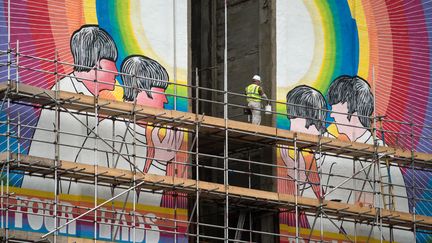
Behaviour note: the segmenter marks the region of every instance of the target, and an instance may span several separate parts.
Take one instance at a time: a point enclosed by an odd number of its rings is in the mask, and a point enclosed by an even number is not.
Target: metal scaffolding
[[[0,235],[5,242],[78,242],[93,241],[152,242],[152,237],[169,236],[175,243],[195,242],[332,242],[326,234],[331,232],[342,242],[398,242],[400,236],[405,234],[432,233],[432,216],[417,214],[416,205],[420,202],[432,202],[431,198],[418,197],[417,191],[428,192],[432,190],[416,183],[401,183],[391,173],[401,169],[417,172],[432,172],[432,155],[415,151],[415,141],[432,138],[418,135],[416,131],[423,129],[432,130],[432,126],[415,124],[411,121],[393,121],[374,113],[370,130],[373,142],[369,144],[338,139],[327,134],[313,135],[268,126],[251,124],[237,120],[237,116],[230,114],[230,110],[240,111],[248,107],[234,101],[246,99],[245,95],[228,91],[228,31],[227,4],[224,0],[224,50],[223,89],[207,88],[200,85],[199,68],[195,69],[195,83],[182,84],[177,82],[176,3],[172,1],[173,6],[174,82],[154,80],[172,86],[174,104],[174,110],[160,109],[139,104],[136,97],[132,102],[123,102],[101,95],[100,86],[107,84],[97,78],[105,72],[135,78],[151,78],[78,65],[61,61],[56,50],[52,59],[31,54],[21,51],[19,42],[11,43],[11,1],[8,1],[7,43],[0,43],[0,167]],[[72,74],[61,70],[71,70],[77,66],[95,70],[95,80],[84,80],[95,84],[95,96],[64,90],[59,83],[65,78],[75,78]],[[22,83],[22,75],[38,77],[43,74],[55,80],[53,87],[44,87],[32,82]],[[218,117],[200,112],[208,104],[220,106],[224,116]],[[160,138],[171,134],[173,147],[166,147],[149,142],[151,137]],[[156,150],[174,154],[172,160],[154,160],[154,154],[148,152]],[[52,123],[39,126],[38,119],[44,111],[52,115]],[[191,112],[177,111],[177,100],[187,100]],[[120,89],[131,89],[135,93],[155,91],[124,85],[114,85]],[[201,95],[204,91],[223,97],[222,101],[207,100]],[[276,158],[284,153],[288,157],[292,156],[293,164],[280,164]],[[29,152],[34,143],[46,148],[35,155]],[[394,131],[385,125],[392,124],[406,128],[404,132]],[[334,166],[343,163],[350,171],[335,170]],[[67,154],[78,150],[81,155],[71,160]],[[393,141],[394,147],[383,146],[379,140]],[[80,127],[82,133],[71,133],[70,126]],[[274,108],[277,104],[297,106],[269,99]],[[264,227],[269,214],[274,227]],[[304,160],[309,155],[315,164],[305,165]],[[411,208],[400,207],[400,201],[410,202]],[[192,97],[181,95],[180,89],[185,89]],[[27,191],[24,182],[36,185]],[[320,117],[328,125],[340,125]],[[168,201],[164,206],[154,204],[155,197],[157,202]],[[176,146],[180,137],[186,146]],[[272,117],[285,114],[271,111]],[[282,186],[289,187],[291,191],[279,190]],[[159,210],[164,212],[157,215],[153,213]],[[74,140],[85,141],[77,145]],[[402,191],[412,191],[410,196]],[[152,173],[159,170],[166,174]],[[326,113],[338,113],[326,109]],[[105,126],[111,133],[105,134]],[[47,135],[35,137],[36,133]],[[318,181],[310,180],[315,175]],[[177,159],[181,154],[185,160]]]
[[[271,237],[299,242],[306,240],[327,241],[325,234],[331,228],[349,242],[365,242],[375,237],[380,241],[398,241],[393,236],[399,232],[431,232],[432,217],[415,214],[415,203],[432,199],[411,197],[395,193],[398,189],[427,191],[431,189],[414,185],[412,189],[392,181],[390,170],[405,168],[421,171],[431,171],[432,155],[400,148],[386,147],[378,143],[378,135],[405,136],[382,128],[382,122],[402,123],[373,115],[373,144],[344,141],[322,135],[312,135],[236,121],[229,118],[228,107],[244,108],[243,104],[230,104],[227,95],[245,97],[225,90],[214,90],[199,86],[199,69],[196,69],[196,85],[169,84],[194,91],[195,97],[174,96],[187,99],[194,105],[196,113],[159,109],[138,104],[136,99],[132,102],[121,102],[101,97],[98,92],[93,96],[65,91],[59,87],[59,80],[72,75],[59,72],[58,65],[71,66],[75,64],[60,62],[56,54],[53,61],[21,53],[18,44],[0,53],[7,56],[7,80],[0,85],[2,104],[1,136],[4,147],[0,159],[2,167],[1,206],[2,235],[9,241],[35,241],[47,238],[59,243],[75,237],[67,234],[77,222],[91,225],[92,235],[80,236],[97,241],[102,240],[100,236],[103,227],[110,229],[108,240],[140,241],[139,235],[155,232],[174,236],[176,242],[205,242],[209,241],[240,242],[262,242],[263,237]],[[166,129],[188,137],[188,149],[160,147],[141,141],[139,128],[143,125]],[[187,161],[158,161],[163,165],[173,164],[173,175],[158,175],[147,172],[137,161],[152,159],[148,154],[142,154],[143,149],[157,149],[176,154],[185,154]],[[25,179],[42,178],[52,200],[42,201],[21,195],[19,188],[11,182],[17,175]],[[172,198],[171,214],[163,218],[152,214],[142,215],[139,210],[143,197],[162,197],[167,195]],[[278,214],[293,214],[294,232],[268,231],[254,225],[264,213],[273,213],[275,225],[279,226]],[[224,94],[224,117],[215,117],[199,114],[200,106],[210,101],[200,98],[199,94],[202,90]],[[11,214],[43,218],[48,231],[44,233],[33,233],[17,230],[9,226]],[[19,74],[24,70],[33,74],[44,73],[53,75],[56,82],[51,90],[21,83]],[[35,110],[53,112],[55,118],[51,128],[41,127],[24,120],[29,118],[21,112],[25,106]],[[269,148],[274,153],[293,153],[294,164],[283,165],[250,154],[262,148]],[[82,205],[72,205],[63,199],[76,186],[81,192],[92,190],[92,196]],[[35,156],[27,152],[29,143],[41,143],[54,150],[54,157]],[[352,161],[352,172],[339,173],[325,168],[323,164],[338,160]],[[63,152],[73,148],[91,154],[93,158],[81,158],[74,161],[65,160]],[[67,117],[86,130],[86,135],[69,133],[63,117]],[[127,124],[132,140],[117,139],[114,132],[120,124]],[[413,201],[414,211],[401,211],[396,202],[403,199]],[[311,153],[316,159],[316,169],[304,166],[300,159]],[[101,120],[110,121],[113,133],[109,136],[100,131]],[[272,181],[272,190],[252,183],[256,177]],[[293,194],[278,191],[277,184],[294,183]],[[88,140],[90,145],[77,146],[65,139],[66,136]],[[188,201],[187,218],[178,217],[182,208],[178,207],[180,201]],[[51,135],[42,141],[34,138],[29,131],[41,131]],[[306,233],[302,232],[302,217],[310,219],[311,225]],[[32,68],[32,59],[46,63],[46,68]],[[331,196],[340,193],[349,194],[348,201],[343,201]],[[410,140],[415,141],[415,124],[407,123],[411,127]],[[353,235],[346,232],[347,227],[362,230],[362,235],[355,230]],[[104,163],[101,153],[111,158],[113,163]],[[318,184],[308,179],[314,173],[319,177]],[[369,204],[352,199],[370,197]],[[318,189],[318,197],[309,193],[315,185]],[[214,205],[216,215],[207,210],[209,205]],[[96,76],[106,70],[90,67],[95,70]],[[129,169],[116,165],[124,160]],[[95,79],[96,91],[102,83]],[[121,86],[141,92],[137,87]],[[279,170],[287,172],[286,176],[280,176]],[[328,183],[338,177],[337,184]],[[239,183],[243,178],[247,178],[247,183]],[[91,122],[84,124],[82,117]],[[238,155],[248,154],[247,159]]]

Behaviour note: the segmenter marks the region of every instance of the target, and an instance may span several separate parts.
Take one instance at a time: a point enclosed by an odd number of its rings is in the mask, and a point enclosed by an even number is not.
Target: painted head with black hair
[[[148,57],[140,55],[134,55],[132,56],[128,56],[123,62],[121,66],[122,79],[125,85],[124,92],[124,100],[129,101],[134,101],[138,95],[139,90],[144,90],[149,98],[153,99],[151,89],[155,87],[164,89],[165,90],[168,86],[169,75],[164,67],[156,61]]]
[[[96,25],[85,25],[81,27],[81,28],[74,32],[71,38],[70,45],[71,50],[74,60],[74,64],[79,65],[74,67],[74,71],[81,72],[87,72],[91,70],[100,60],[105,59],[115,62],[117,59],[117,49],[113,39],[111,37],[107,32]]]
[[[333,106],[334,105],[339,103],[343,104],[347,103],[348,113],[347,117],[349,122],[351,119],[353,114],[357,112],[359,116],[358,118],[363,127],[368,128],[370,127],[370,117],[373,113],[374,109],[374,100],[373,95],[371,91],[370,86],[367,81],[358,76],[351,77],[351,76],[344,75],[335,79],[330,86],[327,95],[329,104]]]
[[[325,122],[326,116],[326,102],[322,94],[317,90],[309,86],[303,85],[296,87],[288,92],[286,97],[287,101],[287,115],[288,119],[303,118],[306,120],[305,128],[307,129],[313,124],[320,133],[324,133],[326,130]]]

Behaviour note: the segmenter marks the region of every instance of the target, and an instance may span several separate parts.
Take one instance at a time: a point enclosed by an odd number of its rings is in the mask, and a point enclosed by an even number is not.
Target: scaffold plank
[[[139,182],[145,181],[143,188],[172,191],[173,190],[183,193],[196,193],[197,188],[201,193],[201,197],[208,198],[222,198],[227,194],[232,198],[236,198],[242,201],[243,205],[252,204],[258,202],[265,202],[269,209],[291,208],[297,204],[305,211],[314,212],[319,209],[324,210],[327,214],[332,216],[360,221],[369,221],[375,219],[379,210],[381,210],[381,217],[384,224],[393,225],[410,229],[412,228],[415,222],[417,229],[421,228],[430,230],[432,227],[432,217],[421,215],[415,215],[405,212],[394,211],[367,207],[362,207],[357,205],[325,200],[321,203],[319,199],[299,196],[297,198],[293,195],[226,185],[215,183],[182,178],[170,176],[165,176],[150,174],[135,174],[136,181]],[[10,169],[33,172],[36,169],[54,173],[54,160],[21,154],[9,153],[0,153],[0,159],[1,163],[9,163]],[[66,161],[59,161],[57,168],[57,172],[61,174],[61,179],[72,178],[77,179],[78,182],[83,181],[93,181],[95,178],[95,167],[92,165],[77,163]],[[103,183],[108,186],[111,184],[129,186],[134,177],[134,172],[128,170],[116,169],[98,166],[97,171],[102,176],[98,176],[98,183]],[[34,172],[34,176],[42,172]]]
[[[432,155],[430,154],[409,151],[390,147],[372,145],[363,143],[343,141],[338,139],[295,132],[277,128],[252,124],[238,121],[228,120],[227,125],[230,138],[238,138],[245,141],[252,142],[262,142],[262,141],[288,145],[293,145],[294,139],[300,144],[304,144],[311,148],[320,142],[323,153],[331,155],[343,156],[353,158],[360,158],[373,159],[375,154],[380,157],[385,158],[391,162],[406,166],[413,164],[419,168],[432,168]],[[197,122],[201,124],[200,133],[216,135],[225,129],[225,123],[224,119],[215,117],[199,115],[193,113],[161,109],[146,106],[136,105],[135,112],[137,119],[144,122],[156,124],[160,123],[169,126],[174,126],[193,130]],[[40,88],[24,84],[18,84],[12,83],[9,90],[7,84],[0,84],[0,92],[18,102],[27,102],[42,105],[53,105],[55,95],[55,91]],[[80,110],[88,107],[87,113],[91,114],[96,104],[96,99],[91,96],[62,91],[57,91],[58,104],[67,109]],[[134,104],[130,103],[99,98],[98,101],[99,106],[98,113],[107,116],[115,116],[129,119],[134,109]]]

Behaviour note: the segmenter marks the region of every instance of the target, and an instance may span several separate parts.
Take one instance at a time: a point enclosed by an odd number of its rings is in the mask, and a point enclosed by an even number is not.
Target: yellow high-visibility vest
[[[261,100],[261,95],[259,94],[259,90],[260,86],[256,84],[250,84],[250,85],[246,87],[245,91],[246,93],[248,103],[249,102],[253,101],[256,102],[260,102]]]

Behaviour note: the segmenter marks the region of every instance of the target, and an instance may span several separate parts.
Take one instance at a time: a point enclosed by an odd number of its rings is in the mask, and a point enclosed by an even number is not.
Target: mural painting
[[[425,21],[428,17],[425,10],[431,4],[420,1],[390,3],[386,1],[352,0],[344,1],[311,1],[294,0],[290,1],[277,1],[276,13],[277,51],[277,112],[276,127],[349,141],[430,152],[432,145],[428,137],[431,131],[425,126],[432,121],[430,114],[430,38],[427,33],[431,26]],[[296,194],[294,178],[299,179],[297,194],[312,198],[323,197],[327,200],[349,203],[364,207],[380,207],[400,211],[430,215],[429,192],[420,188],[427,188],[430,183],[428,172],[393,166],[379,168],[371,163],[321,154],[308,150],[296,151],[291,147],[280,147],[277,152],[278,176],[286,178],[278,180],[278,190],[290,194]],[[309,216],[300,211],[297,220],[295,212],[281,212],[280,217],[280,234],[295,236],[296,223],[301,227],[300,236],[313,240],[328,240],[334,242],[371,242],[380,241],[380,230],[376,227],[340,220]],[[431,236],[424,232],[411,232],[383,229],[383,240],[401,242],[425,242]],[[420,58],[411,58],[419,48],[426,51]],[[374,174],[381,175],[381,185],[372,180]],[[383,195],[374,194],[374,189],[382,185]],[[410,39],[421,40],[418,46],[408,44]],[[293,238],[281,237],[281,242],[291,242]],[[414,75],[414,70],[421,70],[423,76]],[[404,133],[414,134],[409,139]],[[324,237],[320,233],[320,226],[324,231]],[[409,122],[417,124],[409,128]],[[300,171],[296,176],[294,167]],[[414,184],[420,189],[412,190]],[[410,25],[414,20],[418,25]],[[354,174],[354,179],[346,180]],[[374,121],[373,116],[380,118]],[[297,158],[298,164],[293,163]]]
[[[299,187],[299,195],[307,197],[320,198],[324,196],[326,200],[331,200],[358,205],[362,207],[381,207],[385,204],[395,210],[404,212],[408,212],[408,201],[405,187],[399,187],[405,184],[399,167],[391,167],[377,168],[371,163],[333,156],[323,155],[311,150],[297,151],[292,148],[280,148],[280,158],[285,168],[279,170],[278,175],[283,176],[288,174],[290,190],[284,190],[285,182],[279,183],[279,190],[295,196],[295,170],[298,170],[297,180],[300,180]],[[327,96],[328,103],[322,94],[315,89],[305,85],[298,86],[287,93],[287,115],[291,123],[291,130],[299,132],[357,142],[370,144],[374,143],[371,127],[370,117],[374,109],[372,92],[367,81],[357,76],[353,77],[344,75],[334,80],[330,86]],[[381,234],[376,227],[340,221],[334,226],[334,220],[316,217],[307,217],[304,213],[300,212],[298,220],[300,227],[312,229],[320,227],[322,222],[325,232],[343,231],[344,235],[340,234],[337,238],[345,240],[353,239],[357,235],[361,236],[358,240],[367,240],[370,235],[379,240]],[[379,168],[382,179],[391,178],[392,185],[399,185],[392,188],[388,186],[384,188],[383,193],[388,196],[381,196],[373,193],[375,188],[381,186],[373,180]],[[281,224],[290,227],[295,227],[295,212],[285,212],[280,215]],[[414,234],[394,230],[394,232],[402,242],[412,242]],[[326,127],[327,110],[327,102],[330,107],[330,117],[335,120]],[[384,147],[383,142],[378,138],[374,141]],[[355,174],[354,179],[346,180],[351,173]],[[390,239],[389,232],[383,235],[385,239]],[[389,190],[392,190],[393,197],[389,196]],[[321,177],[317,174],[318,170],[322,173]],[[302,237],[309,237],[309,233]],[[295,165],[295,159],[299,161]]]
[[[20,82],[48,89],[64,91],[158,108],[173,109],[184,111],[188,110],[187,91],[184,87],[175,87],[173,83],[186,84],[187,70],[187,1],[178,1],[173,5],[172,1],[131,1],[120,4],[116,0],[106,1],[87,0],[79,1],[40,1],[36,2],[18,1],[11,2],[11,41],[13,49],[19,46],[22,66],[31,65],[32,69],[23,69],[19,71]],[[54,141],[58,141],[61,160],[94,165],[94,160],[100,166],[161,175],[188,176],[187,155],[179,151],[187,151],[187,137],[184,131],[174,128],[167,128],[137,120],[95,115],[91,112],[79,112],[63,110],[57,118],[55,110],[34,108],[14,105],[8,115],[13,119],[19,116],[23,119],[25,139],[13,143],[12,150],[35,156],[54,159],[56,155]],[[101,209],[96,215],[90,214],[60,230],[60,235],[131,242],[172,242],[176,239],[187,243],[187,237],[181,233],[186,231],[186,225],[172,220],[187,221],[187,200],[182,194],[176,195],[158,191],[141,191],[136,193],[132,190]],[[8,223],[11,229],[31,231],[46,233],[54,228],[53,210],[54,192],[57,188],[61,218],[59,224],[63,224],[84,212],[84,207],[93,208],[95,196],[100,203],[122,192],[126,188],[97,186],[64,179],[55,186],[52,179],[24,175],[14,171],[10,177],[11,190],[18,194],[16,212],[9,214]],[[176,36],[174,36],[173,16],[167,17],[165,11],[176,11]],[[0,1],[2,18],[8,15],[4,7],[7,1]],[[43,59],[31,59],[30,55],[57,61],[56,65]],[[59,75],[48,75],[55,67]],[[20,31],[24,25],[29,33]],[[134,215],[130,214],[136,200]],[[165,29],[165,33],[160,33],[159,29]],[[56,130],[61,132],[56,138]],[[92,222],[96,218],[96,228]],[[38,31],[42,27],[46,31]]]

